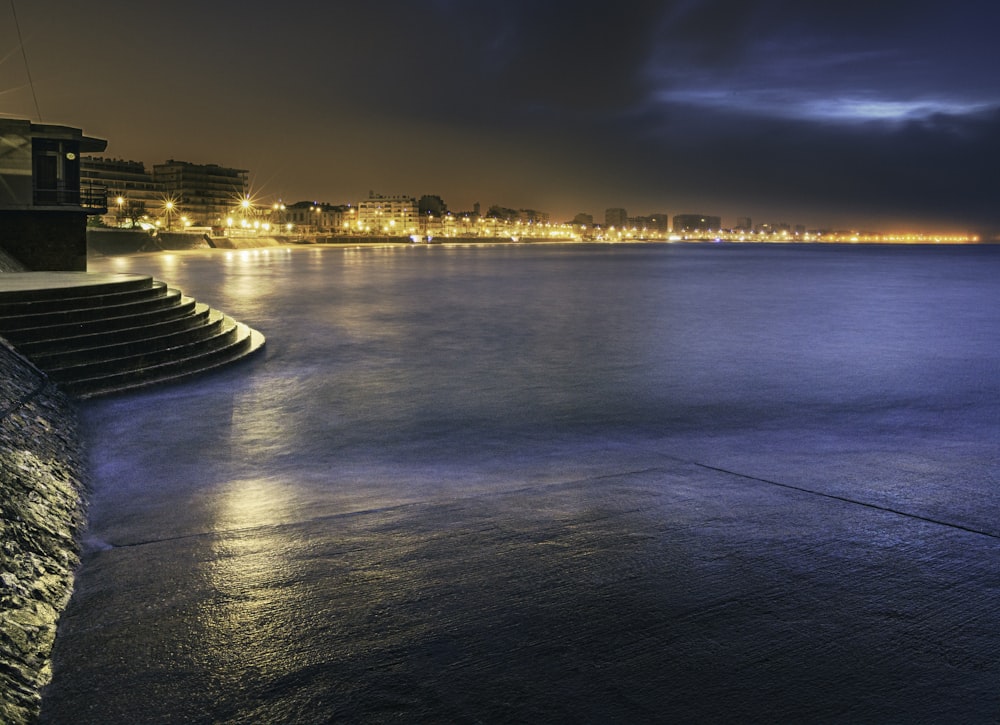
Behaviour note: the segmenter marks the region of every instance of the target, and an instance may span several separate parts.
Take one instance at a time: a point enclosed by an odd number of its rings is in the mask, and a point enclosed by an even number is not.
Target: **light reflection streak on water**
[[[287,387],[272,384],[258,386],[218,397],[219,407],[230,406],[231,413],[219,419],[216,445],[228,447],[232,466],[221,474],[233,476],[214,485],[211,497],[212,554],[203,566],[212,597],[201,605],[198,621],[205,646],[202,663],[211,677],[232,683],[287,664],[287,648],[280,657],[273,654],[274,642],[284,628],[282,610],[294,606],[294,595],[287,585],[297,577],[295,563],[291,555],[295,545],[288,524],[306,517],[294,478],[285,474],[275,462],[291,449],[292,430],[282,424],[290,413],[279,408],[288,395]]]
[[[204,565],[212,596],[202,604],[198,623],[202,629],[203,663],[211,676],[237,682],[252,672],[278,664],[267,653],[272,633],[278,625],[276,601],[284,607],[294,606],[287,591],[282,591],[282,581],[295,575],[288,554],[293,543],[286,535],[287,528],[273,523],[283,515],[288,498],[287,487],[273,477],[230,480],[219,487],[211,557]]]

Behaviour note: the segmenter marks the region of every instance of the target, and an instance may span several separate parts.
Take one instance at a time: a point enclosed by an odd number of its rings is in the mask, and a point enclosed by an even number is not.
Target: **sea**
[[[1000,558],[1000,246],[683,244],[510,244],[323,245],[112,256],[90,260],[90,271],[152,275],[264,333],[267,346],[250,360],[186,382],[79,403],[93,479],[82,565],[56,641],[52,682],[43,695],[44,723],[365,723],[988,722],[1000,715]]]

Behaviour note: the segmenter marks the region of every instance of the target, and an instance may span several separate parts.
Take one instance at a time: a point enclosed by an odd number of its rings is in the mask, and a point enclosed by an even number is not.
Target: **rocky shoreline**
[[[0,337],[0,722],[18,725],[35,721],[40,709],[40,690],[51,678],[50,655],[60,614],[68,603],[72,588],[74,570],[79,561],[80,538],[85,522],[86,461],[78,431],[76,413],[69,399],[37,369]]]

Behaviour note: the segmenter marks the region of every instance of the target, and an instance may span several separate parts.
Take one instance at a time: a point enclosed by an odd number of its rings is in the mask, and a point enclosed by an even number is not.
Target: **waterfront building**
[[[0,247],[30,269],[41,271],[85,271],[87,267],[86,216],[106,213],[108,193],[102,185],[81,185],[81,154],[103,152],[108,144],[106,140],[85,136],[80,129],[66,126],[36,123],[23,119],[0,118]]]
[[[334,205],[326,203],[307,201],[301,201],[285,206],[280,209],[280,217],[275,225],[293,233],[332,233],[341,234],[351,228],[351,220],[356,216],[356,209],[348,205]]]
[[[758,234],[771,236],[780,235],[788,236],[791,232],[791,226],[786,222],[778,222],[774,223],[764,223],[760,224],[756,227],[756,231]]]
[[[615,227],[617,229],[621,229],[628,226],[628,217],[626,209],[622,208],[607,208],[605,214],[605,228]]]
[[[424,215],[431,214],[442,218],[448,211],[447,205],[439,195],[424,195],[419,198],[418,206],[419,214]]]
[[[748,215],[743,217],[738,217],[733,231],[740,232],[748,232],[753,231],[752,219]]]
[[[485,216],[489,219],[501,220],[507,222],[514,222],[520,219],[520,214],[518,210],[497,205],[491,205]]]
[[[153,165],[154,182],[160,185],[164,196],[162,210],[169,226],[170,214],[186,216],[193,225],[223,227],[225,222],[248,196],[248,170],[224,167],[214,164],[198,164],[170,159],[164,163]]]
[[[352,232],[403,236],[417,233],[420,225],[417,201],[412,197],[403,195],[395,196],[377,194],[372,190],[368,198],[357,204],[357,220],[353,221]]]
[[[675,233],[698,232],[717,231],[721,229],[721,217],[699,214],[682,214],[673,216],[673,230]]]
[[[81,184],[85,186],[103,186],[107,188],[108,210],[102,217],[102,221],[109,226],[130,227],[137,225],[139,219],[151,211],[160,212],[164,198],[163,187],[155,181],[152,174],[142,162],[103,157],[85,156],[81,162]]]
[[[548,224],[550,221],[550,214],[548,213],[533,209],[519,209],[515,221],[519,221],[525,224]]]
[[[594,223],[593,215],[588,213],[583,213],[581,212],[574,216],[572,223],[575,225],[584,225],[588,227],[593,227]]]
[[[657,236],[666,235],[669,231],[669,216],[665,213],[656,213],[646,216],[639,216],[631,218],[628,221],[631,228],[648,235]]]

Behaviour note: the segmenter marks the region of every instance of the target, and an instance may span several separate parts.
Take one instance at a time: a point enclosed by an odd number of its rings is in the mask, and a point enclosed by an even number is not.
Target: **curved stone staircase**
[[[244,358],[262,347],[265,339],[260,333],[150,277],[135,275],[90,275],[78,273],[17,273],[0,275],[0,334],[72,396],[87,398],[174,380],[192,375]]]

